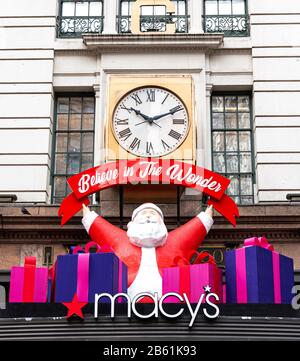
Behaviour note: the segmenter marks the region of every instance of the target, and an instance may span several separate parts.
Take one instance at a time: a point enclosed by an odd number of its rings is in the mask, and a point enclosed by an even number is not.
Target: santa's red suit
[[[152,293],[157,292],[160,296],[162,292],[162,285],[161,277],[163,268],[174,266],[174,258],[179,257],[186,258],[199,247],[213,224],[213,220],[207,213],[203,212],[185,224],[168,233],[167,239],[165,244],[156,248],[148,248],[135,246],[130,242],[126,232],[110,223],[94,212],[90,212],[83,217],[82,222],[92,240],[103,246],[110,246],[118,257],[128,266],[128,294],[133,296],[141,292],[148,292]]]

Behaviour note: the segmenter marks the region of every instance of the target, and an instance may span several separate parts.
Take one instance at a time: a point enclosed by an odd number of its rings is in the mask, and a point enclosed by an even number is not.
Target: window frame
[[[185,14],[181,15],[177,14],[178,15],[174,14],[174,18],[177,20],[174,23],[176,27],[176,32],[181,33],[188,33],[189,27],[189,20],[190,16],[188,14],[188,7],[189,3],[188,0],[170,0],[175,3],[175,14],[178,8],[178,2],[180,1],[184,1],[185,3]],[[117,30],[119,34],[125,33],[126,34],[131,33],[131,14],[125,15],[122,14],[122,3],[124,2],[131,3],[129,2],[134,2],[137,0],[119,0],[117,19]],[[180,29],[179,23],[180,19],[185,19],[186,23],[185,28],[186,26],[186,31],[178,31],[178,29]],[[122,27],[121,24],[122,20],[127,20],[128,24],[127,26],[126,24],[126,29],[128,29],[128,31],[122,31]],[[165,15],[153,15],[158,17],[162,17]],[[169,16],[167,12],[166,13],[165,17],[167,18]],[[154,6],[151,4],[147,5],[150,6]],[[148,6],[146,5],[141,5],[144,6]]]
[[[232,14],[232,0],[226,0],[231,2],[231,14],[224,14],[220,15],[219,12],[219,4],[220,0],[214,0],[218,2],[218,14],[214,15],[207,15],[206,12],[206,2],[211,0],[203,0],[202,8],[203,14],[203,28],[205,33],[211,33],[224,32],[224,36],[227,37],[249,37],[250,35],[249,11],[248,8],[248,0],[244,0],[245,6],[245,13],[243,14]],[[206,20],[207,17],[215,17],[219,18],[226,17],[238,17],[240,16],[244,16],[247,22],[245,31],[231,30],[223,31],[219,29],[215,31],[207,31]]]
[[[210,119],[211,147],[211,153],[212,171],[216,172],[214,168],[214,154],[220,152],[216,151],[216,153],[213,148],[213,133],[218,131],[224,133],[224,143],[225,169],[225,173],[217,173],[227,178],[230,176],[237,176],[239,180],[239,194],[229,195],[231,197],[239,197],[240,201],[238,204],[240,206],[246,206],[255,204],[255,190],[256,180],[255,157],[254,128],[253,115],[253,101],[251,92],[247,91],[215,91],[211,93],[210,102]],[[227,129],[226,126],[224,128],[216,129],[213,128],[213,97],[224,97],[224,108],[225,106],[225,96],[233,96],[237,97],[244,96],[249,96],[249,106],[250,128],[231,128]],[[226,133],[232,131],[238,133],[238,152],[231,152],[238,154],[238,173],[227,172],[226,159],[226,153],[231,153],[226,151]],[[251,157],[251,164],[252,172],[240,172],[240,154],[239,133],[245,131],[250,131]],[[251,175],[252,179],[252,195],[241,195],[241,185],[240,181],[242,175]],[[248,197],[252,196],[252,203],[246,204],[241,204],[241,197]],[[224,126],[225,124],[225,107],[223,111],[224,117]],[[238,108],[238,103],[237,108],[236,114],[239,115]],[[237,117],[237,123],[238,121],[238,115]]]
[[[56,152],[57,136],[58,133],[80,133],[80,152],[77,153],[80,155],[80,160],[79,169],[81,169],[82,163],[82,154],[92,154],[92,166],[94,165],[95,157],[95,133],[96,111],[96,100],[95,93],[91,92],[64,92],[55,94],[54,111],[54,116],[52,138],[51,165],[50,180],[51,192],[51,197],[50,202],[54,205],[59,203],[54,202],[54,198],[60,198],[54,195],[55,185],[55,177],[63,177],[67,179],[72,176],[72,174],[68,174],[67,170],[68,166],[68,156],[70,153],[68,150],[69,138],[68,140],[66,152]],[[68,116],[68,128],[65,130],[57,130],[58,114],[58,98],[81,98],[83,101],[83,98],[94,97],[94,113],[85,113],[81,112],[81,116],[84,114],[94,114],[93,130],[82,130],[82,118],[81,121],[81,126],[80,130],[70,130],[69,126],[70,122],[70,114],[78,114],[76,113],[70,113],[70,107],[67,114]],[[82,152],[82,133],[93,133],[93,146],[91,152]],[[56,154],[66,154],[67,156],[66,173],[56,173]],[[65,194],[63,198],[68,195],[67,183],[65,189]]]
[[[63,18],[76,19],[80,18],[85,19],[101,19],[100,29],[99,32],[91,32],[96,34],[101,33],[103,32],[104,18],[104,1],[106,0],[82,0],[84,1],[76,0],[59,0],[59,14],[57,18],[57,38],[78,38],[82,36],[84,34],[89,32],[61,32],[61,25]],[[73,16],[64,16],[62,15],[63,5],[65,2],[75,3],[80,2],[86,2],[90,3],[95,2],[101,2],[102,4],[102,14],[97,16],[91,16],[90,13],[90,5],[88,11],[88,16],[77,16],[75,15],[76,7]]]

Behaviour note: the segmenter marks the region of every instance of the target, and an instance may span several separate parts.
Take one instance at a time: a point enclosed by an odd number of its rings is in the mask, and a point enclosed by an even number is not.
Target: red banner
[[[233,200],[224,193],[229,185],[230,180],[222,176],[207,169],[179,161],[156,159],[137,159],[135,160],[127,160],[108,163],[87,170],[71,177],[67,180],[69,185],[73,192],[64,199],[58,213],[62,217],[61,224],[63,225],[69,221],[76,213],[82,209],[82,203],[89,205],[88,196],[94,193],[110,187],[125,184],[172,184],[192,188],[204,193],[210,196],[209,203],[231,223],[236,226],[236,217],[239,217],[239,212],[237,207]]]

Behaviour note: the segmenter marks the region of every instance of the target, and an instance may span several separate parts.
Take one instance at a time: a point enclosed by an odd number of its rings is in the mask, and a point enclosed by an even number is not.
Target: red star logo
[[[71,317],[72,315],[76,315],[81,318],[83,319],[84,317],[83,318],[82,308],[88,303],[84,302],[80,302],[79,303],[77,294],[75,292],[72,302],[67,302],[63,303],[64,306],[68,308],[68,313],[66,317],[67,319]]]

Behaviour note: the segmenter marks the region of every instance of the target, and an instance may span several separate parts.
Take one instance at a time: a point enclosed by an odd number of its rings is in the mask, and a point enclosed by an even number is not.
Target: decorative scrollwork
[[[131,31],[131,16],[119,16],[118,19],[118,28],[119,33],[130,33]]]
[[[188,22],[189,16],[176,15],[170,14],[172,15],[150,16],[140,16],[140,28],[142,32],[162,32],[166,31],[166,24],[175,24],[175,28],[177,33],[188,33]],[[118,25],[119,33],[131,33],[131,16],[118,16]]]
[[[102,33],[103,29],[103,17],[59,17],[57,23],[58,37],[80,37],[84,33]]]
[[[219,32],[224,33],[224,36],[233,37],[238,36],[242,37],[243,36],[248,36],[249,34],[248,19],[246,15],[237,16],[235,15],[218,15],[214,16],[205,16],[204,19],[205,32],[212,33]]]

